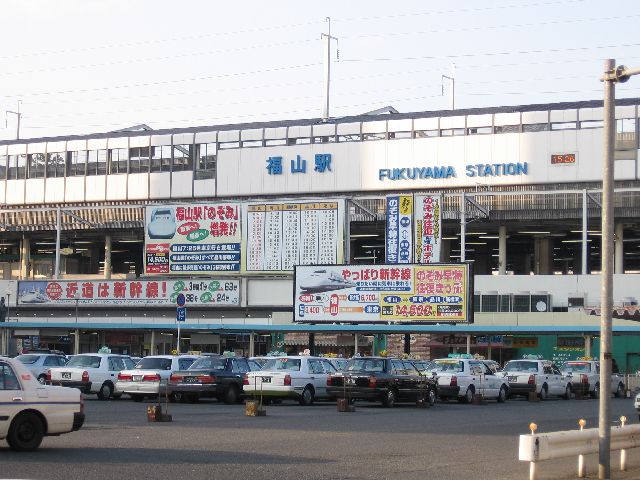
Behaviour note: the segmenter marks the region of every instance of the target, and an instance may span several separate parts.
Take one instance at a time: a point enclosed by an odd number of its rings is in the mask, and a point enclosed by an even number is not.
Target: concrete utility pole
[[[604,83],[604,142],[602,209],[602,249],[600,345],[600,387],[599,410],[599,463],[598,478],[602,480],[610,479],[611,413],[610,409],[612,357],[612,330],[613,288],[613,263],[614,251],[613,247],[614,207],[613,203],[615,128],[615,82],[625,83],[632,75],[640,74],[640,68],[628,69],[623,66],[615,67],[615,59],[609,59],[604,62],[604,74],[601,79]]]
[[[331,21],[330,17],[326,17],[326,22],[328,22],[328,33],[321,33],[321,39],[326,38],[324,55],[325,59],[325,88],[324,97],[323,120],[327,121],[329,118],[329,108],[330,80],[331,48],[330,49],[331,40],[335,40],[337,46],[338,38],[331,35]]]

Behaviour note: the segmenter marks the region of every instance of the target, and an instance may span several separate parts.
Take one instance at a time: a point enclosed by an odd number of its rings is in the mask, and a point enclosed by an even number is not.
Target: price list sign
[[[263,204],[247,204],[246,219],[247,227],[245,231],[246,259],[246,272],[292,271],[295,265],[335,264],[343,262],[343,244],[344,200],[330,200]]]

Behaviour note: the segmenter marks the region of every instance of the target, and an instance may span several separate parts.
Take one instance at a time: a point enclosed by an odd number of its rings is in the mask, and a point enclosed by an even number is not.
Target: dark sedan
[[[433,405],[437,397],[437,385],[433,379],[420,374],[411,361],[396,358],[378,357],[360,357],[351,359],[342,372],[328,377],[327,382],[327,393],[332,398],[346,398],[350,400],[362,399],[372,401],[380,401],[384,407],[393,407],[396,402],[405,401],[415,402],[422,399]]]
[[[183,401],[194,402],[201,398],[215,398],[229,404],[240,402],[243,393],[242,384],[244,374],[249,371],[259,369],[258,364],[245,358],[218,356],[206,356],[197,360],[186,370],[174,372],[170,377],[168,385],[170,398],[175,401]]]

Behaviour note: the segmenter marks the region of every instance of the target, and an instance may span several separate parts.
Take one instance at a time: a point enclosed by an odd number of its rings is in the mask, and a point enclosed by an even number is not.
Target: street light
[[[614,215],[613,200],[615,133],[615,83],[625,83],[632,75],[640,74],[640,68],[629,69],[624,66],[615,67],[615,59],[609,59],[604,61],[604,73],[601,79],[604,83],[603,121],[604,133],[603,181],[602,198],[602,244],[600,346],[600,388],[599,411],[599,464],[598,479],[610,479],[610,460],[611,422],[610,399],[611,392],[612,326],[611,319],[613,307],[613,219]]]

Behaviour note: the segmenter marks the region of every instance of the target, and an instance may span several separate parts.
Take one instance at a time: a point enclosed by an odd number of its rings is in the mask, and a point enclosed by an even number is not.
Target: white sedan
[[[19,451],[30,451],[38,448],[44,436],[54,436],[79,430],[85,421],[84,406],[81,391],[74,389],[41,385],[20,361],[2,357],[0,361],[0,439],[6,439],[11,449]]]
[[[337,371],[326,358],[307,356],[288,356],[286,357],[275,357],[267,361],[261,370],[249,372],[245,375],[243,382],[243,389],[245,394],[256,397],[265,396],[271,398],[292,398],[298,400],[301,405],[311,405],[316,398],[328,398],[326,389],[327,381],[327,376]]]

